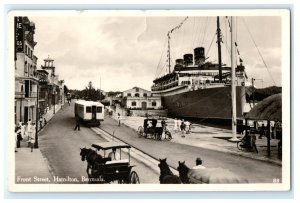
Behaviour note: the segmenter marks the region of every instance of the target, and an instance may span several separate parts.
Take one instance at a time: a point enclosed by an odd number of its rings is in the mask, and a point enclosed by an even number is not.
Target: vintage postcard
[[[9,11],[8,16],[8,35],[9,105],[9,191],[14,192],[159,191],[290,191],[291,150],[290,112],[290,11],[282,9],[260,10],[225,10],[101,10],[97,11],[45,10]]]

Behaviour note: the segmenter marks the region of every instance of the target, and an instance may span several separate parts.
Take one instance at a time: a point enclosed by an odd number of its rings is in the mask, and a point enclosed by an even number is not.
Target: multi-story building
[[[139,109],[143,110],[150,109],[162,109],[161,102],[161,98],[158,96],[153,96],[151,92],[151,91],[146,90],[138,87],[134,87],[131,89],[127,90],[122,93],[123,98],[126,98],[126,108],[131,109]]]
[[[59,77],[55,72],[54,60],[52,59],[48,56],[48,58],[44,59],[44,65],[41,66],[42,70],[46,71],[48,74],[48,82],[49,80],[48,87],[48,92],[47,105],[49,108],[50,109],[55,108],[55,105],[63,104],[64,102],[64,80],[59,80]]]
[[[15,17],[15,68],[15,123],[22,122],[26,122],[30,119],[35,122],[36,118],[37,94],[37,84],[38,80],[36,76],[36,70],[37,62],[38,58],[34,54],[34,47],[38,43],[34,41],[35,28],[35,24],[26,17],[18,16],[20,17]]]

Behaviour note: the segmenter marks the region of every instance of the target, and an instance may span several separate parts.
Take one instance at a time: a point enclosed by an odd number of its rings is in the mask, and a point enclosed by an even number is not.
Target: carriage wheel
[[[242,151],[245,151],[245,147],[241,146],[245,144],[241,141],[240,141],[238,142],[237,143],[237,148]]]
[[[144,130],[142,126],[139,126],[137,132],[140,138],[141,137],[143,136]]]
[[[140,184],[140,181],[138,175],[135,171],[133,171],[130,173],[129,180],[129,184]]]
[[[166,136],[167,140],[171,140],[172,138],[172,136],[170,132],[166,132],[167,138]]]

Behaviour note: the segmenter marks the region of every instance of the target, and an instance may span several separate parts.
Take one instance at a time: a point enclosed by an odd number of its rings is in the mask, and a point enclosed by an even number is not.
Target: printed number
[[[273,178],[273,183],[280,183],[280,179],[278,178]]]

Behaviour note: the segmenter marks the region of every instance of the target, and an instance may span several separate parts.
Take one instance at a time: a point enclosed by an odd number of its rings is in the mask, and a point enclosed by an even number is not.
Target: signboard
[[[15,17],[15,53],[19,52],[23,52],[24,50],[24,39],[23,30],[22,17]]]

